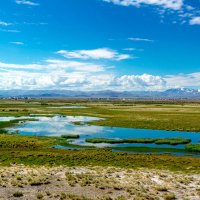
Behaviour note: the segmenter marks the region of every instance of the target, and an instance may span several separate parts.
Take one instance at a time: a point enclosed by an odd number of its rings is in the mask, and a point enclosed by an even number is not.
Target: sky
[[[104,90],[127,91],[161,91],[173,88],[191,88],[200,90],[200,0],[0,0],[0,90],[16,89],[31,90],[72,90],[91,91]]]

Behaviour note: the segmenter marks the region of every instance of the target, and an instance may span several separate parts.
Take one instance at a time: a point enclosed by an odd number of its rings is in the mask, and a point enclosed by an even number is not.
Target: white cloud
[[[36,3],[32,1],[26,0],[16,0],[16,3],[19,4],[33,6],[38,6],[39,4],[40,3]]]
[[[159,14],[161,18],[160,22],[163,23],[164,21],[165,15],[167,19],[171,14],[172,18],[172,23],[186,24],[195,25],[195,24],[199,25],[200,23],[199,17],[200,12],[198,2],[196,7],[192,6],[190,1],[180,0],[101,0],[108,3],[112,3],[116,5],[123,6],[133,6],[138,8],[144,6],[154,6],[154,11],[155,11]],[[176,15],[176,18],[173,17]],[[139,40],[134,40],[137,41],[141,41]]]
[[[165,84],[164,80],[160,77],[155,77],[151,75],[144,75],[120,76],[118,77],[112,74],[106,73],[99,73],[95,74],[91,73],[75,72],[68,72],[60,71],[45,73],[37,73],[14,71],[9,71],[7,72],[0,72],[0,89],[50,89],[56,89],[79,90],[85,91],[94,90],[105,90],[107,89],[119,91],[122,90],[130,91],[137,90],[157,90],[165,88]]]
[[[165,88],[166,86],[166,82],[163,78],[159,76],[155,76],[147,74],[142,74],[144,75],[125,75],[118,78],[118,82],[122,89],[125,90],[126,90],[126,88],[133,88],[133,90],[161,90]]]
[[[4,22],[5,21],[0,21],[0,26],[8,26],[12,25],[12,23]]]
[[[90,72],[101,72],[105,70],[105,68],[104,66],[91,63],[83,62],[72,61],[58,60],[48,59],[50,60],[46,60],[45,63],[41,64],[22,64],[24,65],[16,64],[9,64],[0,62],[0,69],[7,70],[11,70],[18,71],[16,70],[24,71],[31,70],[36,72],[45,73],[51,71],[58,70],[71,71]]]
[[[136,38],[138,37],[134,38],[136,37],[130,37],[132,38],[128,38],[128,40],[135,41],[149,42],[155,42],[153,40],[145,38]]]
[[[80,90],[84,91],[95,90],[104,90],[127,91],[152,91],[165,90],[170,88],[185,87],[191,87],[200,88],[200,72],[193,73],[189,74],[181,74],[173,75],[159,76],[148,74],[134,75],[136,74],[124,75],[117,75],[113,73],[109,72],[109,67],[98,65],[93,63],[72,61],[54,60],[47,60],[41,64],[23,64],[25,65],[5,63],[0,62],[0,89],[53,89]]]
[[[167,9],[178,10],[182,8],[183,4],[183,0],[102,0],[109,3],[113,3],[117,5],[126,6],[133,6],[140,7],[142,5],[150,5],[159,6]]]
[[[100,49],[86,50],[79,50],[73,51],[61,50],[55,53],[62,55],[66,58],[84,59],[104,59],[117,60],[117,61],[126,59],[131,58],[131,56],[127,54],[121,54],[114,50],[106,48],[98,48]]]
[[[48,64],[46,67],[52,69],[59,69],[72,70],[76,71],[91,72],[101,72],[105,70],[104,66],[96,64],[84,62],[71,61],[57,60],[47,60]]]
[[[165,79],[167,82],[169,86],[170,87],[174,87],[178,88],[185,87],[199,87],[200,89],[200,72],[196,72],[196,73],[185,74],[171,75],[166,76]]]
[[[10,42],[11,44],[20,45],[24,45],[24,43],[22,42]]]
[[[200,25],[200,16],[198,17],[194,17],[190,20],[189,24],[192,25]]]
[[[0,89],[46,89],[44,88],[53,89],[66,89],[75,88],[77,89],[81,87],[86,88],[86,85],[88,85],[88,78],[92,75],[104,73],[105,69],[104,66],[91,63],[83,62],[72,61],[54,60],[46,60],[43,64],[13,64],[0,62]]]

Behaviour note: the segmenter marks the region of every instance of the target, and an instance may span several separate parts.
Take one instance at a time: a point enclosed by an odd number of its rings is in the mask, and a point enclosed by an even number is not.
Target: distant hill
[[[177,89],[171,89],[167,90],[164,92],[162,92],[162,95],[169,98],[200,98],[200,92],[199,90],[184,88],[179,88]]]
[[[33,98],[124,98],[145,99],[200,99],[200,92],[199,90],[184,88],[180,88],[176,89],[170,89],[162,92],[154,91],[121,91],[123,92],[107,90],[101,91],[82,91],[60,90],[1,90],[0,93],[0,98],[13,98],[11,97],[20,98],[24,98],[28,97]]]

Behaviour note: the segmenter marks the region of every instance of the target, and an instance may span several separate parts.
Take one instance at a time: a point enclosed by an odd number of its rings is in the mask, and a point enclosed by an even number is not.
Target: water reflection
[[[89,122],[93,121],[100,120],[100,118],[83,116],[62,116],[58,115],[56,116],[51,117],[43,116],[34,116],[24,117],[18,118],[16,119],[29,119],[38,120],[36,121],[28,121],[22,124],[20,124],[16,126],[7,128],[7,129],[10,133],[19,131],[18,132],[23,135],[27,135],[36,136],[34,135],[41,136],[60,136],[66,134],[73,134],[84,135],[93,134],[97,132],[101,132],[103,128],[103,127],[84,125],[75,125],[72,123],[77,122]],[[8,118],[9,119],[6,121],[12,120],[17,118],[15,118]],[[7,119],[2,119],[3,120],[5,121]],[[1,121],[1,117],[0,116],[0,121]]]
[[[94,117],[80,116],[62,116],[58,115],[54,116],[30,115],[31,116],[13,117],[0,117],[0,121],[8,121],[17,119],[20,120],[29,119],[29,120],[33,119],[35,121],[26,121],[25,123],[21,123],[16,126],[8,128],[6,129],[11,133],[18,133],[22,135],[39,136],[60,136],[65,134],[69,134],[80,135],[80,138],[72,141],[73,144],[82,145],[87,145],[101,147],[116,146],[120,147],[131,146],[158,147],[167,148],[172,148],[172,147],[171,145],[161,144],[163,145],[151,144],[94,144],[86,143],[85,140],[87,138],[113,138],[117,139],[134,138],[176,138],[174,137],[190,138],[192,141],[192,143],[198,143],[200,139],[199,133],[189,132],[164,131],[156,130],[148,130],[128,128],[107,127],[103,126],[98,126],[88,125],[84,123],[99,120],[104,120],[99,118]],[[184,145],[177,145],[173,147],[174,148],[184,148]],[[79,122],[82,124],[78,125],[74,124],[74,122]]]

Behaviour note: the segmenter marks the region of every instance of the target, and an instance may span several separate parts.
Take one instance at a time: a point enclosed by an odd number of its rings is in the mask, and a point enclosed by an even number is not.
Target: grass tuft
[[[23,193],[19,191],[18,191],[14,193],[13,192],[13,197],[22,197],[23,195]]]

